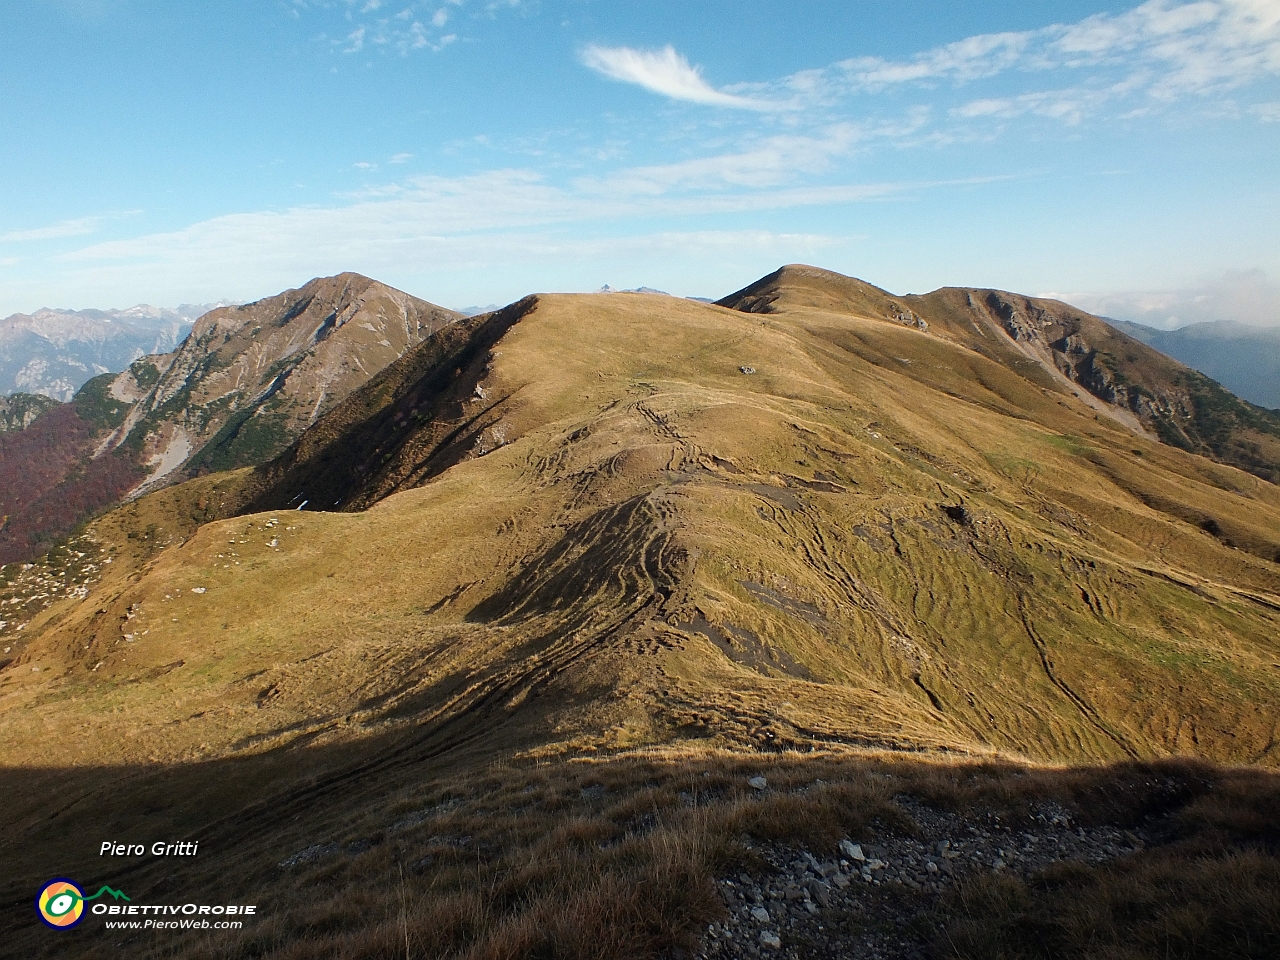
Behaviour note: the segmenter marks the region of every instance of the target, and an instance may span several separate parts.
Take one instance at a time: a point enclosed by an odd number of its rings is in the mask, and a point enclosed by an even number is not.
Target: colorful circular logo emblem
[[[83,892],[74,881],[64,878],[55,878],[47,883],[37,897],[35,903],[37,911],[44,922],[52,927],[64,929],[74,926],[82,919],[85,909]]]

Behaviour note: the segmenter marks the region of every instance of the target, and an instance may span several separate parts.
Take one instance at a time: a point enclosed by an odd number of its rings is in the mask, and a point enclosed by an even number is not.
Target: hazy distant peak
[[[458,309],[455,311],[465,317],[471,317],[501,309],[502,305],[493,303],[485,306],[474,305]]]
[[[1211,321],[1196,323],[1173,330],[1164,330],[1124,320],[1111,320],[1112,325],[1144,343],[1217,380],[1240,397],[1267,408],[1280,409],[1280,327],[1257,326],[1235,321]]]
[[[654,288],[643,286],[626,289],[619,289],[611,287],[609,284],[605,284],[595,292],[600,293],[634,293],[649,294],[665,296],[672,296],[668,292]]]

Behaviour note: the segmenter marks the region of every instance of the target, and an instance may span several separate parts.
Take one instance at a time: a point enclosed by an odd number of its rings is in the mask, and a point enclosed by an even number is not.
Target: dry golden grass
[[[260,916],[242,931],[107,934],[86,929],[63,941],[17,930],[28,956],[60,956],[72,942],[79,957],[172,957],[187,960],[337,958],[656,958],[697,949],[706,924],[725,916],[714,878],[745,873],[764,879],[770,869],[757,851],[766,843],[832,855],[844,836],[865,842],[920,831],[898,796],[984,822],[994,814],[1014,828],[1047,800],[1082,824],[1154,829],[1161,841],[1129,858],[1102,865],[1062,864],[1030,879],[980,873],[923,914],[936,931],[935,957],[1264,957],[1280,943],[1275,905],[1280,894],[1280,833],[1272,816],[1280,791],[1275,776],[1178,762],[1105,768],[1031,768],[1009,763],[974,764],[882,754],[748,755],[685,750],[545,762],[505,760],[469,771],[454,767],[425,778],[420,768],[376,779],[355,795],[333,788],[312,794],[327,810],[303,815],[326,831],[301,841],[296,827],[281,825],[281,837],[260,833],[272,812],[249,810],[239,846],[214,845],[210,858],[95,873],[151,903],[253,888]],[[180,773],[185,784],[209,791],[219,772],[215,765],[199,777]],[[747,786],[747,777],[766,774],[770,788],[762,794]],[[320,850],[311,860],[278,865],[307,848]],[[161,871],[169,876],[159,891],[150,886]]]
[[[777,747],[815,742],[939,748],[1076,760],[1192,755],[1239,763],[1275,764],[1280,569],[1152,505],[1151,487],[1184,506],[1206,500],[1225,530],[1280,530],[1280,495],[1270,485],[1095,420],[1091,409],[947,340],[874,319],[785,308],[765,317],[645,296],[546,297],[496,345],[483,383],[500,398],[503,444],[359,515],[285,511],[195,525],[237,492],[245,474],[205,479],[121,509],[93,529],[122,559],[88,601],[52,607],[0,685],[1,735],[12,762],[50,762],[33,723],[87,761],[191,758],[352,736],[476,709],[513,709],[549,694],[551,741],[579,749],[696,739]],[[107,710],[128,738],[75,734]],[[161,533],[175,542],[156,555],[150,545]]]
[[[783,299],[764,317],[669,298],[541,296],[475,368],[482,391],[440,413],[477,426],[451,468],[360,513],[280,511],[209,520],[248,489],[249,474],[217,475],[143,499],[90,526],[114,563],[84,601],[58,601],[29,624],[0,680],[0,736],[10,799],[0,810],[5,855],[23,865],[5,890],[16,904],[52,861],[94,876],[84,837],[131,832],[208,836],[210,859],[182,877],[242,896],[282,882],[275,863],[311,844],[369,839],[393,824],[376,805],[402,789],[409,804],[498,758],[518,766],[471,791],[448,835],[474,838],[462,849],[394,837],[304,873],[235,955],[390,955],[406,934],[418,954],[435,929],[454,956],[540,955],[549,933],[577,944],[565,956],[654,954],[687,941],[716,908],[705,885],[741,835],[819,843],[893,815],[876,780],[843,773],[822,790],[759,802],[734,796],[742,770],[793,750],[903,750],[929,755],[903,787],[940,803],[1016,803],[1027,782],[1111,807],[1113,782],[1096,773],[1011,774],[1011,762],[1094,763],[1184,757],[1267,767],[1280,763],[1280,568],[1266,553],[1280,538],[1280,490],[1256,478],[1141,437],[1035,372],[873,314]],[[730,799],[687,812],[676,776],[564,760],[655,747],[721,758],[707,767]],[[608,810],[582,805],[577,780],[616,769]],[[796,756],[768,774],[810,783],[819,763]],[[377,480],[415,474],[395,458],[421,449],[391,444]],[[162,874],[140,867],[122,877],[154,891]],[[532,783],[547,805],[521,815],[523,789]],[[419,876],[407,868],[429,854],[449,869]],[[990,760],[974,772],[939,763]]]

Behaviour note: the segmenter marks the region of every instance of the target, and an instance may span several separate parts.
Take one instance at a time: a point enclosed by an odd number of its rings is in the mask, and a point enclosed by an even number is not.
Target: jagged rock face
[[[1147,427],[1157,418],[1185,417],[1187,413],[1185,392],[1168,389],[1167,384],[1154,384],[1154,390],[1127,381],[1124,374],[1118,372],[1114,355],[1106,348],[1115,346],[1116,331],[1102,328],[1101,321],[1094,320],[1095,329],[1089,330],[1091,318],[1078,314],[1061,304],[1046,306],[1026,298],[1015,297],[996,291],[989,291],[983,299],[986,305],[1000,321],[1004,330],[1013,340],[1038,347],[1057,370],[1100,400],[1135,413]]]
[[[309,425],[411,347],[456,319],[459,315],[350,272],[310,282],[302,288],[247,305],[214,310],[200,319],[181,348],[169,355],[144,358],[112,382],[111,394],[122,400],[137,399],[128,418],[112,438],[109,447],[128,441],[148,452],[154,482],[182,467],[194,472],[208,472],[262,462],[282,451]]]
[[[1277,479],[1274,453],[1280,449],[1280,415],[1238,400],[1211,380],[1156,351],[1099,319],[1056,301],[1037,300],[996,291],[970,291],[969,303],[993,316],[1011,339],[1039,356],[1040,360],[1115,410],[1132,413],[1143,428],[1166,443],[1233,463],[1269,480]]]

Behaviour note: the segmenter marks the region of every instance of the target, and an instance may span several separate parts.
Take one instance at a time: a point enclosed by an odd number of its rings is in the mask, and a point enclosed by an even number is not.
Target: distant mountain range
[[[119,372],[141,356],[170,352],[184,339],[197,317],[222,304],[186,305],[164,309],[142,304],[125,310],[78,310],[40,309],[31,314],[14,314],[0,321],[0,394],[24,393],[41,394],[65,402],[88,380],[102,373]]]
[[[1170,331],[1161,330],[1126,321],[1111,320],[1112,325],[1144,343],[1213,378],[1239,396],[1263,407],[1280,409],[1280,327],[1259,327],[1228,321],[1198,323]]]
[[[486,306],[479,306],[475,305],[462,308],[455,311],[464,317],[471,317],[494,311],[500,309],[501,305],[495,304],[490,304]]]

